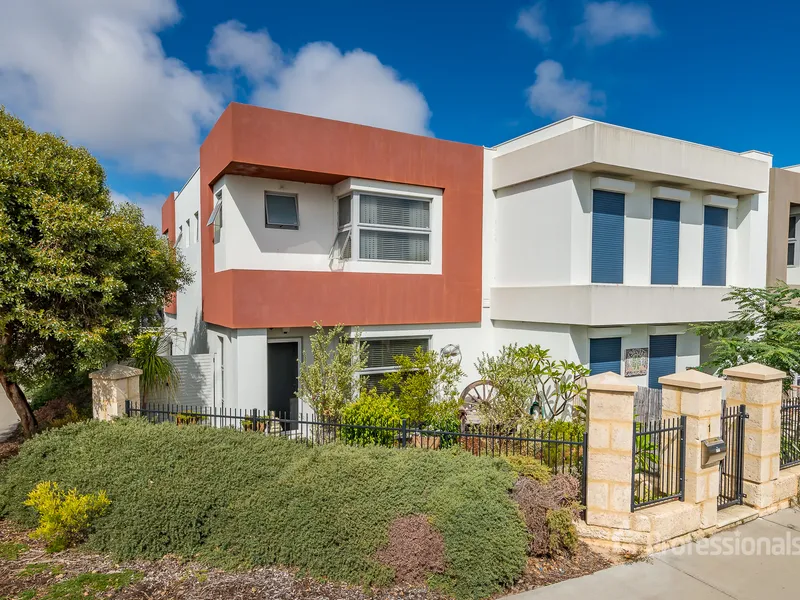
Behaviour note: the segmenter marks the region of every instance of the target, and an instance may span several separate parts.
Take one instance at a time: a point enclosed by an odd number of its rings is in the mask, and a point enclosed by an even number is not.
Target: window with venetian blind
[[[365,381],[368,388],[378,387],[382,391],[379,384],[385,373],[398,370],[394,356],[413,356],[418,346],[425,352],[429,347],[429,338],[392,338],[388,339],[365,340],[367,347],[367,364],[365,370],[361,374],[365,377]]]
[[[337,258],[382,261],[422,263],[430,263],[431,208],[429,200],[354,192],[338,199],[338,231],[334,245],[333,253]]]

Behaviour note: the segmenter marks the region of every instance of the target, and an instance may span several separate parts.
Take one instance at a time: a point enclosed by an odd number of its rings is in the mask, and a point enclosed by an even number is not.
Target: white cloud
[[[544,20],[545,7],[543,2],[538,2],[537,4],[520,10],[516,23],[516,28],[522,31],[532,39],[543,44],[549,43],[551,39],[551,35],[550,30]]]
[[[282,65],[282,52],[280,48],[271,38],[266,30],[254,32],[248,32],[244,24],[234,19],[216,26],[208,51],[209,64],[220,69],[233,70],[239,70],[250,79],[257,80],[271,75]]]
[[[166,54],[157,33],[181,19],[176,0],[2,0],[3,33],[0,37],[0,103],[38,129],[56,131],[74,143],[84,145],[105,162],[124,170],[184,179],[197,167],[202,133],[213,124],[232,95],[231,74],[246,76],[251,81],[253,101],[277,108],[428,135],[429,110],[421,91],[371,54],[360,50],[343,53],[330,43],[316,42],[303,47],[295,57],[287,57],[265,30],[248,31],[243,24],[233,20],[216,26],[208,49],[211,68],[204,72],[190,70],[185,63]]]
[[[613,1],[605,2],[591,2],[586,5],[584,15],[584,21],[576,28],[576,35],[590,45],[602,45],[621,38],[654,37],[658,35],[659,31],[653,19],[652,10],[649,5],[635,2],[625,3]]]
[[[145,224],[154,226],[161,232],[161,208],[166,198],[166,195],[150,195],[136,194],[128,195],[111,190],[111,200],[116,204],[120,204],[126,202],[135,204],[143,210]]]
[[[12,0],[4,2],[3,15],[5,26],[0,41],[0,102],[37,128],[57,131],[72,142],[85,145],[102,158],[111,160],[124,169],[183,177],[197,165],[201,128],[212,124],[223,108],[223,97],[202,73],[191,71],[182,61],[166,56],[156,32],[178,21],[180,15],[175,0],[84,0],[78,3],[59,0]]]
[[[282,62],[271,60],[269,73],[264,66],[263,57],[245,53],[229,53],[228,68],[250,75],[254,86],[251,101],[262,106],[429,136],[430,111],[424,96],[413,83],[403,80],[395,70],[381,62],[374,54],[358,49],[344,53],[329,42],[312,42],[301,48],[296,56],[287,58]],[[280,56],[278,47],[264,43],[271,40],[265,30],[254,34],[240,28],[224,25],[224,45],[219,36],[221,26],[217,28],[209,50],[210,59],[216,56],[218,47],[240,48],[251,42],[253,35],[259,35],[259,43],[273,56]],[[267,75],[254,80],[252,74],[259,71]]]
[[[604,114],[605,97],[604,93],[593,89],[589,82],[573,79],[565,79],[564,70],[561,64],[552,60],[545,60],[536,67],[536,82],[527,89],[528,105],[534,113],[541,116],[559,118],[574,115],[590,116]]]

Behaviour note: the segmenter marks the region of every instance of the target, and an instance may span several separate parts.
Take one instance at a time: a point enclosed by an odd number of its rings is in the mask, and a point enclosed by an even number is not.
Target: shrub
[[[146,402],[148,397],[160,390],[166,390],[169,397],[174,398],[175,392],[180,380],[180,376],[176,367],[166,356],[169,352],[171,338],[169,333],[161,329],[154,331],[146,331],[136,336],[131,343],[130,350],[133,366],[141,369],[140,384],[142,402]]]
[[[348,338],[341,324],[325,330],[320,323],[315,323],[315,333],[310,337],[311,359],[307,357],[304,350],[298,378],[299,396],[311,406],[318,418],[328,420],[337,419],[343,407],[358,395],[358,374],[366,365],[366,345],[360,340],[360,333],[356,330],[352,339]]]
[[[396,400],[391,394],[380,393],[375,389],[362,391],[358,400],[345,406],[342,412],[342,422],[351,425],[392,428],[399,428],[402,423],[402,416]],[[397,439],[397,432],[342,426],[340,434],[343,441],[352,444],[361,445],[374,444],[392,447]]]
[[[460,406],[460,400],[456,399],[442,402],[438,402],[429,407],[427,418],[427,424],[425,429],[436,431],[440,448],[448,448],[452,447],[458,443],[458,435],[461,431]],[[450,432],[454,435],[449,435],[440,432]]]
[[[551,469],[547,465],[542,463],[541,460],[531,456],[517,455],[508,455],[503,458],[509,463],[512,470],[520,477],[527,477],[535,480],[541,483],[548,483],[552,476]]]
[[[580,487],[577,479],[563,475],[556,475],[546,483],[526,477],[520,477],[514,486],[513,497],[518,503],[530,536],[529,551],[534,556],[555,555],[566,551],[571,552],[577,546],[577,533],[574,521],[579,515],[580,507],[577,502]]]
[[[103,490],[95,494],[80,495],[75,488],[65,492],[56,483],[49,481],[42,481],[34,487],[23,504],[36,510],[40,515],[38,527],[31,537],[42,539],[46,542],[48,551],[55,552],[60,551],[80,541],[85,537],[94,518],[102,514],[111,503]]]
[[[166,554],[199,558],[224,567],[278,564],[294,566],[306,574],[366,585],[389,583],[394,573],[375,559],[376,552],[387,545],[390,524],[403,515],[425,514],[444,540],[446,571],[432,576],[432,584],[460,598],[481,598],[499,592],[521,574],[526,562],[527,535],[517,507],[508,494],[516,477],[503,461],[454,450],[432,451],[375,447],[358,448],[336,443],[313,447],[287,439],[202,427],[179,427],[170,423],[152,425],[135,418],[109,422],[87,422],[47,431],[24,444],[19,455],[6,463],[0,475],[0,515],[32,526],[36,519],[21,503],[25,493],[42,478],[85,491],[106,490],[115,501],[95,522],[86,546],[121,559],[161,557]]]
[[[576,527],[574,523],[575,515],[575,511],[569,507],[560,507],[562,508],[552,509],[547,512],[546,519],[546,524],[549,535],[548,543],[550,554],[558,554],[565,550],[572,553],[578,545],[578,537]]]
[[[425,351],[418,345],[413,356],[398,355],[393,358],[400,369],[396,371],[387,373],[382,379],[381,386],[389,390],[396,390],[400,410],[405,414],[414,426],[421,426],[429,424],[439,416],[437,405],[442,404],[448,407],[457,405],[459,395],[459,381],[464,375],[459,364],[433,350]]]
[[[570,409],[577,408],[572,416],[578,418],[583,416],[582,408],[585,397],[584,378],[589,375],[589,370],[580,364],[551,359],[548,350],[538,345],[519,346],[513,344],[502,347],[499,356],[491,356],[485,353],[479,357],[476,368],[482,379],[491,381],[498,393],[478,406],[478,410],[484,420],[491,425],[513,429],[524,423],[535,413],[548,420],[557,420],[569,416]]]

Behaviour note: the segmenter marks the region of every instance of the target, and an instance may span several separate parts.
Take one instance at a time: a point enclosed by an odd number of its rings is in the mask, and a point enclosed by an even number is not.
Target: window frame
[[[299,203],[298,194],[289,192],[266,190],[264,192],[265,227],[269,228],[289,230],[299,230],[300,223],[299,220]],[[295,199],[294,200],[296,221],[294,225],[288,224],[269,223],[268,199],[269,195]]]
[[[798,259],[798,244],[797,229],[800,224],[800,214],[793,214],[789,213],[789,225],[787,233],[791,232],[791,220],[795,218],[795,237],[788,236],[787,241],[787,268],[795,268],[800,266],[800,262]],[[789,264],[788,257],[788,248],[794,244],[794,261]]]
[[[341,261],[346,261],[353,260],[354,233],[353,220],[353,195],[356,193],[351,191],[335,197],[336,218],[335,220],[337,227],[336,233],[329,257],[329,258]],[[341,201],[350,195],[350,221],[342,225],[339,224],[340,218],[340,213]],[[340,235],[346,231],[347,235],[341,245],[341,251],[346,247],[349,239],[350,247],[350,257],[345,257],[341,256],[341,252],[337,255],[338,246],[337,243]]]
[[[379,191],[365,191],[352,189],[347,192],[336,197],[336,213],[337,235],[349,229],[350,235],[351,254],[350,258],[340,259],[360,262],[417,265],[431,265],[433,252],[433,204],[434,198],[430,196],[419,196]],[[428,236],[428,255],[426,261],[362,258],[360,248],[361,230],[416,234]],[[364,223],[361,222],[361,194],[372,196],[419,202],[426,202],[428,206],[428,219],[429,223],[427,228]],[[350,223],[339,227],[339,201],[347,195],[351,195]],[[335,239],[334,244],[333,254],[335,247]]]

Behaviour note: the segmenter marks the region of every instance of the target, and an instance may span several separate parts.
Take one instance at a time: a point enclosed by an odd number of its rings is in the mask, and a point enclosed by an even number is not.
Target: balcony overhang
[[[689,323],[727,320],[730,316],[733,305],[722,300],[731,290],[726,287],[634,286],[616,285],[572,285],[565,286],[497,287],[491,289],[491,319],[496,320],[524,322],[555,323],[594,326],[614,326],[619,325]]]
[[[733,195],[746,195],[768,191],[770,165],[768,161],[715,148],[620,127],[595,122],[502,155],[493,160],[493,189],[499,189],[556,173],[571,170],[596,172],[641,180],[722,192]]]

